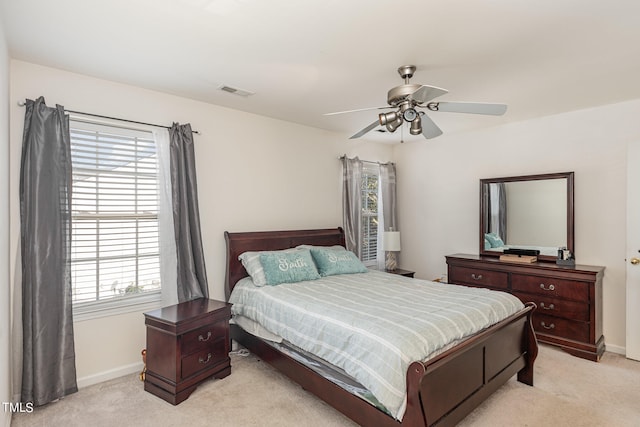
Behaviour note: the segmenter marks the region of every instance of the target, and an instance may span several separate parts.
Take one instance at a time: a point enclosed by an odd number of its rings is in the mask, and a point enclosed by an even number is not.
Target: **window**
[[[70,126],[73,180],[72,197],[72,245],[71,252],[72,298],[75,312],[92,312],[152,301],[159,301],[161,292],[158,211],[158,166],[156,145],[151,132],[72,120]]]
[[[363,167],[362,179],[361,198],[362,211],[361,250],[362,254],[361,259],[365,265],[375,265],[377,261],[378,237],[378,196],[379,168],[377,164],[373,164],[365,163]]]

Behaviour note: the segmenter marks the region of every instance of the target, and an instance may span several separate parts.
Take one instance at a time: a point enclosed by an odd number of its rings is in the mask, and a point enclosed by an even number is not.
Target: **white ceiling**
[[[449,93],[436,100],[508,103],[507,115],[500,117],[435,112],[430,115],[446,134],[633,99],[640,98],[640,1],[634,0],[243,0],[0,0],[0,10],[12,58],[160,91],[319,128],[337,131],[349,136],[377,119],[376,110],[329,117],[322,113],[386,105],[386,91],[402,82],[396,70],[400,65],[413,64],[419,67],[411,82],[447,88]],[[252,91],[254,95],[244,98],[217,90],[222,84]],[[399,131],[392,135],[370,132],[370,138],[392,142],[400,141]]]

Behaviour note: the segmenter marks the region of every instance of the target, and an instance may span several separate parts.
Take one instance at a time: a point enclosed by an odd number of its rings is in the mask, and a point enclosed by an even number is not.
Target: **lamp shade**
[[[383,247],[385,251],[392,251],[396,252],[401,250],[400,236],[400,232],[396,231],[388,231],[384,232],[383,239]]]

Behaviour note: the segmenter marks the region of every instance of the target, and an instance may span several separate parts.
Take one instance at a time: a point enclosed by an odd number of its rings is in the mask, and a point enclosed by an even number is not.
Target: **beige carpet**
[[[175,407],[145,392],[135,374],[85,388],[59,402],[36,409],[32,414],[14,414],[12,427],[36,426],[245,426],[355,426],[352,422],[253,356],[245,357],[232,355],[232,374],[225,379],[208,381],[197,389],[188,400]],[[535,372],[535,387],[528,387],[512,379],[465,419],[459,426],[595,426],[640,427],[640,363],[607,352],[599,364],[574,357],[548,346],[541,346]]]

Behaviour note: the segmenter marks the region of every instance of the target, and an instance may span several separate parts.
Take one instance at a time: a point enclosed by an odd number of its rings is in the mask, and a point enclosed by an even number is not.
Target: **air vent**
[[[254,92],[252,92],[245,90],[228,86],[226,85],[222,85],[218,87],[219,90],[227,92],[236,95],[240,96],[247,97],[254,94]]]

